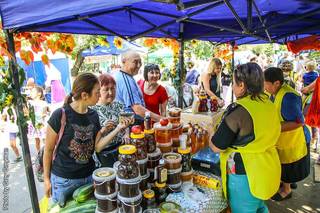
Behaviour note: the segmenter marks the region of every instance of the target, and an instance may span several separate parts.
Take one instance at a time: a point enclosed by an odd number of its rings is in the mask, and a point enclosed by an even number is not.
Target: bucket
[[[136,177],[138,178],[129,179],[125,179],[119,178],[117,175],[116,180],[118,184],[119,190],[119,195],[122,197],[130,198],[135,197],[139,195],[139,193],[141,193],[139,189],[139,185],[141,181],[141,176]]]
[[[112,168],[107,167],[104,167],[97,169],[94,171],[92,176],[94,181],[95,188],[98,194],[101,195],[106,195],[113,194],[116,190],[116,171]]]
[[[95,190],[94,195],[97,200],[97,205],[96,212],[104,212],[102,213],[109,212],[113,212],[117,210],[117,192],[112,193],[114,194],[106,195],[101,195],[96,192]]]
[[[172,170],[168,170],[167,173],[167,184],[169,185],[173,185],[177,184],[181,182],[181,175],[182,167],[180,167],[180,168]]]
[[[142,213],[142,209],[141,205],[142,199],[142,193],[140,192],[137,196],[129,198],[123,197],[119,194],[118,195],[118,200],[120,201],[121,205],[121,212],[126,213]]]

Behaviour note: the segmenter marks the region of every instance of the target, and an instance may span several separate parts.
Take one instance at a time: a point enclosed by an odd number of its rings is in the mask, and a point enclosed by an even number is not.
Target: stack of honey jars
[[[104,213],[108,212],[109,213],[113,213],[118,212],[117,203],[117,196],[116,183],[115,185],[116,179],[116,172],[113,168],[103,167],[102,168],[96,169],[93,173],[92,177],[93,177],[95,187],[95,191],[94,194],[97,200],[97,204],[96,211],[94,212],[100,213]]]
[[[147,186],[149,175],[150,175],[147,170],[148,155],[147,157],[148,149],[147,142],[145,137],[145,133],[143,132],[142,131],[140,126],[133,126],[131,130],[130,137],[130,144],[134,145],[135,146],[137,151],[136,154],[137,162],[139,166],[139,170],[141,178],[140,189],[143,191],[147,189],[149,187]]]
[[[167,170],[167,185],[170,192],[175,192],[180,191],[182,183],[181,180],[181,173],[182,169],[181,162],[182,159],[180,154],[171,152],[172,153],[167,153],[163,154],[163,158],[165,166]]]
[[[151,184],[149,185],[153,185],[155,181],[157,173],[157,169],[159,166],[162,155],[161,151],[157,146],[155,135],[155,131],[152,127],[151,129],[146,129],[144,130],[146,146],[147,148],[147,154],[148,158],[147,159],[147,167],[149,175],[149,177],[148,182]]]
[[[193,154],[206,147],[209,145],[209,136],[208,131],[204,129],[197,124],[192,125],[191,123],[189,124],[188,135],[190,139],[191,147],[191,153]]]
[[[191,164],[191,148],[189,147],[179,147],[178,152],[181,156],[182,160],[181,159],[182,168],[181,175],[181,179],[182,183],[192,183],[193,171]]]
[[[172,147],[172,151],[176,153],[180,143],[179,140],[179,136],[182,134],[183,130],[183,124],[181,121],[181,109],[179,108],[170,108],[168,114],[169,112],[169,116],[168,118],[170,122],[172,125],[171,133]]]
[[[140,205],[142,200],[142,195],[141,191],[139,187],[141,180],[140,172],[139,170],[139,166],[137,162],[137,148],[133,145],[123,145],[119,147],[119,160],[120,162],[117,168],[116,179],[118,186],[119,190],[118,195],[118,200],[120,201],[120,205],[123,213],[140,212],[142,210]]]

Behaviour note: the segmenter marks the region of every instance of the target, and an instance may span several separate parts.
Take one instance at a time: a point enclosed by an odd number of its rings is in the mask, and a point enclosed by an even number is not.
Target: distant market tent
[[[122,41],[122,45],[121,47],[117,47],[114,43],[115,36],[108,36],[107,38],[108,46],[98,46],[92,49],[88,49],[83,51],[82,54],[82,56],[86,57],[90,56],[94,56],[113,55],[119,55],[129,50],[134,50],[140,53],[147,53],[148,51],[148,49],[132,42],[129,42],[125,40]]]

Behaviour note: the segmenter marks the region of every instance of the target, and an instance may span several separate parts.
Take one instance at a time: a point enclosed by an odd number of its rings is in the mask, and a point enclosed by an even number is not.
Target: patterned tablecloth
[[[187,185],[182,187],[182,191],[178,193],[172,193],[167,196],[166,201],[174,202],[181,206],[184,213],[220,213],[224,211],[228,206],[227,202],[224,198],[221,186],[221,179],[218,177],[209,173],[207,173],[196,171],[197,175],[198,174],[204,175],[210,178],[214,178],[216,180],[220,182],[219,187],[215,189],[209,188],[204,186],[196,185],[190,185],[190,187]]]

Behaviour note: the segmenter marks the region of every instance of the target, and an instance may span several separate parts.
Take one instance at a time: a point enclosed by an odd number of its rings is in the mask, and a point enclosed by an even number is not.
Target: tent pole
[[[143,32],[137,34],[130,37],[130,40],[134,40],[156,31],[159,30],[161,30],[166,27],[172,24],[179,23],[187,19],[200,13],[218,6],[222,4],[223,3],[222,0],[216,2],[198,10],[194,11],[191,13],[190,14],[179,17],[176,17],[175,20],[170,21],[162,24],[153,28],[147,30]],[[152,14],[159,14],[158,12],[148,11]],[[138,11],[148,12],[147,10],[143,10],[139,9]],[[136,8],[132,8],[133,10],[137,10]]]
[[[194,1],[187,2],[180,4],[177,5],[177,9],[178,11],[190,9],[196,7],[202,6],[206,4],[212,3],[213,2],[217,0],[196,0]]]
[[[244,32],[248,32],[247,28],[246,28],[241,19],[230,2],[228,1],[230,0],[224,0],[224,1],[226,5],[232,13],[234,16],[236,20],[237,21]]]
[[[312,26],[308,27],[301,28],[301,29],[294,32],[291,32],[277,36],[278,37],[272,38],[275,40],[282,39],[282,38],[296,34],[298,34],[311,30],[317,30],[319,28],[320,22],[318,22]]]
[[[233,79],[234,71],[235,67],[234,54],[235,41],[231,41],[232,51],[232,59],[231,63],[232,75],[232,82],[231,80],[232,84],[230,85],[233,85]],[[232,89],[231,96],[231,101],[233,104],[234,100],[234,94]]]
[[[157,26],[148,20],[141,16],[135,12],[131,10],[128,10],[128,11],[139,19],[153,27],[157,27]],[[173,37],[171,33],[166,31],[162,29],[158,30],[161,32],[162,32],[167,35],[171,38],[174,39],[174,35]]]
[[[108,28],[97,23],[89,19],[84,19],[83,21],[88,23],[89,24],[90,24],[101,29],[106,31],[114,35],[115,36],[117,36],[125,40],[129,40],[128,39],[121,35]]]
[[[252,7],[253,9],[252,5],[253,7],[252,3],[253,5],[253,0],[247,0],[247,28],[251,33],[252,27]]]
[[[205,22],[192,19],[187,19],[183,21],[196,24],[209,27],[216,29],[220,29],[220,31],[224,30],[230,32],[242,35],[246,35],[263,40],[269,41],[268,38],[263,37],[252,33],[244,32],[238,30],[230,27],[221,26],[216,24],[208,23]]]
[[[9,51],[11,55],[11,58],[9,58],[9,69],[12,74],[12,80],[14,84],[15,89],[18,95],[17,97],[17,104],[15,108],[15,112],[17,116],[18,125],[19,129],[21,146],[22,146],[25,169],[29,189],[30,199],[31,197],[32,208],[34,213],[41,213],[39,208],[37,192],[35,184],[30,152],[27,135],[27,125],[22,122],[24,118],[23,109],[23,100],[21,94],[21,86],[19,83],[19,76],[15,54],[14,40],[13,33],[8,30],[5,30],[6,39]]]
[[[262,16],[259,10],[259,9],[254,1],[255,0],[251,0],[254,2],[252,2],[255,9],[257,13],[257,15],[264,29],[265,27],[265,30],[264,30],[268,38],[270,43],[272,42],[271,36],[270,35],[266,27],[263,18],[262,20]],[[252,30],[251,28],[250,30]]]
[[[183,108],[183,95],[184,73],[185,73],[184,66],[184,40],[183,36],[184,32],[184,23],[181,23],[180,21],[179,28],[179,42],[180,46],[179,51],[179,78],[178,95],[178,106],[181,108]]]
[[[268,30],[290,23],[301,20],[306,18],[320,13],[320,8],[317,8],[317,9],[310,11],[307,12],[303,14],[299,14],[299,15],[294,17],[290,17],[287,19],[281,21],[281,19],[278,23],[268,26],[267,27]],[[254,33],[257,33],[263,30],[264,30],[265,27],[262,27],[255,30]]]

